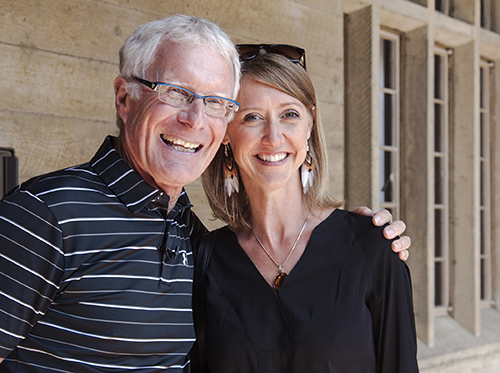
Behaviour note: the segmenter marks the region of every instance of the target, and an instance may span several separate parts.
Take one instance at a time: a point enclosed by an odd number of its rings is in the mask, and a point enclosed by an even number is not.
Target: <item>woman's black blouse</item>
[[[336,209],[328,218],[315,228],[303,254],[278,291],[269,286],[239,244],[236,235],[226,227],[220,230],[208,268],[206,280],[206,351],[210,372],[253,372],[258,373],[275,372],[350,372],[417,372],[416,337],[409,269],[390,248],[390,242],[383,237],[381,228],[374,227],[371,218]]]

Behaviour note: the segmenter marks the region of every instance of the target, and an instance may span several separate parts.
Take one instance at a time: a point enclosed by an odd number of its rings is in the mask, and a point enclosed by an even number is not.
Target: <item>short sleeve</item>
[[[25,190],[19,190],[4,198],[0,203],[0,357],[5,357],[27,336],[34,325],[44,314],[49,307],[59,288],[63,273],[64,257],[62,249],[62,234],[56,220],[48,207],[36,196]]]

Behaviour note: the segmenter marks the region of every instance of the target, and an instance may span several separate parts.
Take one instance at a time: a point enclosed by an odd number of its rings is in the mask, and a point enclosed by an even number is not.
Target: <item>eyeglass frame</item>
[[[226,117],[230,117],[231,113],[239,111],[238,110],[241,105],[237,102],[231,99],[219,96],[210,95],[208,96],[202,96],[195,93],[183,87],[178,86],[173,84],[161,82],[153,82],[137,77],[131,77],[135,80],[153,90],[158,92],[158,99],[162,102],[166,104],[170,105],[174,107],[181,107],[165,101],[161,99],[160,94],[161,93],[158,89],[159,86],[164,86],[176,88],[189,93],[191,96],[187,102],[186,107],[191,104],[194,100],[194,98],[198,98],[202,100],[204,104],[204,112],[209,115],[216,117],[222,118]],[[219,116],[212,113],[206,111],[207,106],[206,99],[210,98],[221,99],[229,102],[236,105],[234,106],[225,106],[227,112],[223,116]]]
[[[247,61],[251,60],[255,58],[259,55],[261,50],[263,50],[267,53],[271,53],[280,55],[286,58],[290,61],[298,64],[306,70],[305,49],[295,46],[287,44],[239,44],[235,46],[239,50],[240,47],[254,47],[258,48],[255,54],[251,56],[246,58],[242,58],[240,53],[240,61]],[[301,56],[297,59],[291,58],[285,54],[281,53],[278,53],[274,51],[269,51],[269,49],[278,47],[285,47],[290,48],[298,52]]]

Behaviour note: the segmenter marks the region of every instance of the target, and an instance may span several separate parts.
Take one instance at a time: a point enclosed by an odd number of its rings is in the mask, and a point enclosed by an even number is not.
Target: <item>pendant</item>
[[[277,291],[281,287],[287,276],[287,273],[285,272],[279,272],[276,276],[274,282],[274,289]]]

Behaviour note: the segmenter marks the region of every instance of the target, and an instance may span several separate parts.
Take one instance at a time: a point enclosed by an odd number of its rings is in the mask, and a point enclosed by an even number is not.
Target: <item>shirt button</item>
[[[162,194],[160,194],[156,196],[153,200],[153,202],[160,202],[162,199]]]

